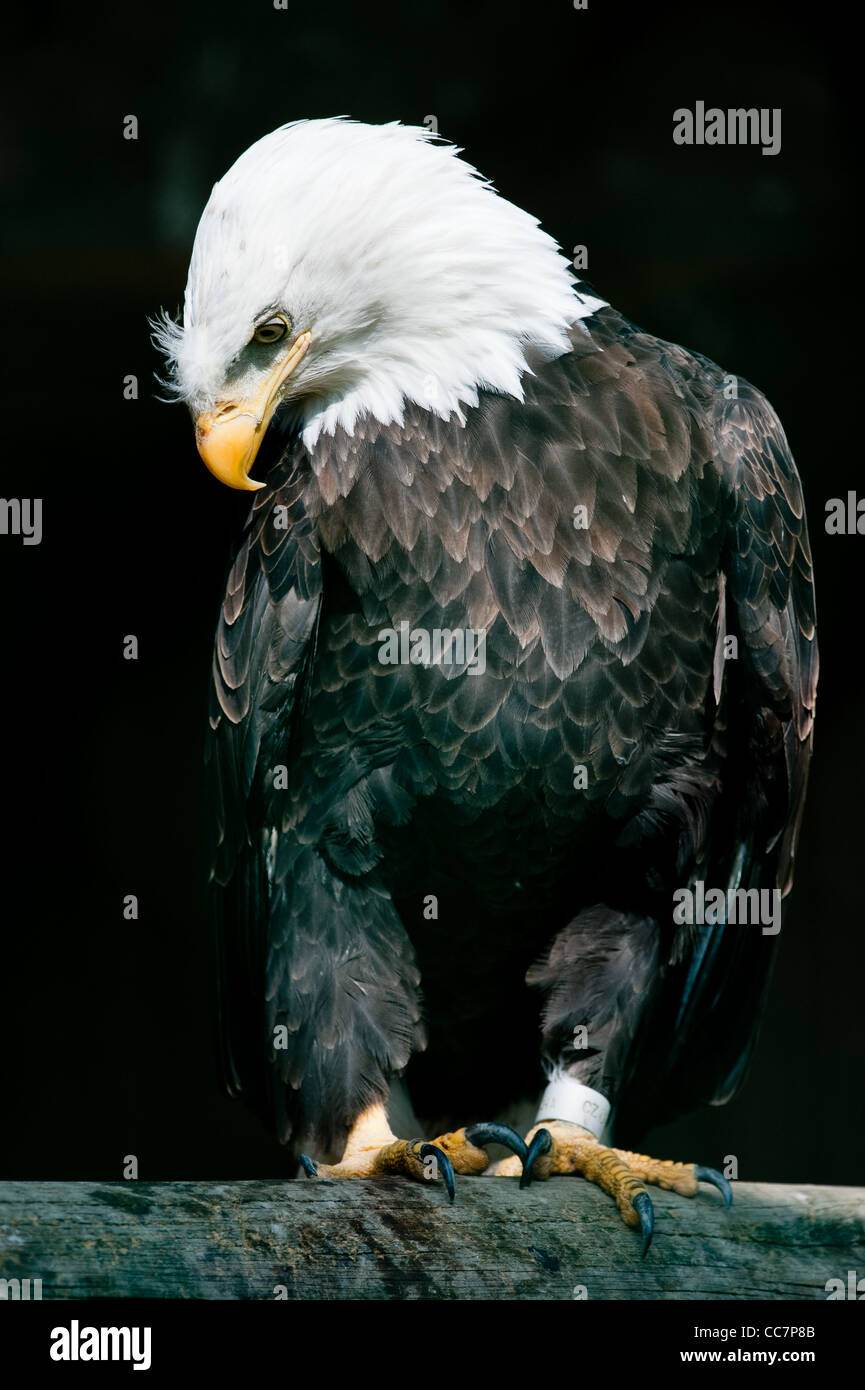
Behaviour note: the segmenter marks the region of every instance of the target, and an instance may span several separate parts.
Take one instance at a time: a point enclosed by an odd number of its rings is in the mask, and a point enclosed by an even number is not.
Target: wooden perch
[[[865,1188],[736,1183],[734,1205],[726,1212],[720,1195],[704,1188],[693,1201],[654,1189],[656,1239],[645,1260],[640,1260],[640,1238],[624,1226],[610,1197],[580,1179],[556,1178],[521,1192],[515,1179],[458,1179],[457,1202],[450,1208],[441,1188],[394,1179],[343,1182],[12,1182],[0,1183],[0,1280],[42,1280],[42,1298],[179,1297],[194,1299],[632,1299],[826,1299],[826,1280],[865,1270]]]

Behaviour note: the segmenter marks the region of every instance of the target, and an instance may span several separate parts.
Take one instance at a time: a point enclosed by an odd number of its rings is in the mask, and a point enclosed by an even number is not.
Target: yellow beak
[[[252,491],[263,487],[264,483],[249,479],[249,474],[273,414],[281,398],[283,385],[308,350],[312,334],[306,330],[294,340],[287,354],[278,361],[256,395],[239,401],[227,400],[219,403],[214,410],[200,415],[196,422],[196,442],[199,453],[206,466],[217,479],[234,489]]]

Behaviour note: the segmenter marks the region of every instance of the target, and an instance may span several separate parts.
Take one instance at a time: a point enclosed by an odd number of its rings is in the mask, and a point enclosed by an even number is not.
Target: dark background
[[[124,1154],[137,1154],[142,1178],[254,1177],[284,1172],[285,1156],[241,1105],[221,1096],[212,1048],[213,978],[206,914],[202,752],[211,638],[230,548],[248,504],[204,472],[184,409],[158,403],[146,315],[180,305],[193,232],[211,185],[251,141],[290,118],[336,114],[419,123],[430,113],[504,195],[533,212],[564,247],[588,245],[588,276],[602,295],[646,329],[700,351],[763,388],[781,415],[802,474],[814,541],[823,665],[814,769],[794,889],[755,1065],[738,1100],[649,1134],[649,1152],[717,1164],[734,1152],[742,1179],[862,1182],[862,790],[865,774],[857,628],[864,538],[825,536],[824,501],[857,486],[861,476],[859,325],[847,260],[857,119],[841,109],[841,94],[859,91],[831,8],[695,6],[537,3],[496,0],[457,6],[320,4],[196,0],[190,4],[41,6],[26,19],[5,16],[3,347],[0,497],[43,496],[44,542],[37,548],[0,536],[2,780],[3,795],[0,1176],[120,1178]],[[782,153],[765,158],[757,148],[679,148],[672,143],[672,111],[701,99],[708,105],[782,108]],[[122,897],[139,895],[140,920],[123,921]],[[122,637],[139,636],[140,660],[122,660]],[[123,376],[138,375],[139,400],[123,401]],[[139,140],[121,138],[126,114],[139,117]]]

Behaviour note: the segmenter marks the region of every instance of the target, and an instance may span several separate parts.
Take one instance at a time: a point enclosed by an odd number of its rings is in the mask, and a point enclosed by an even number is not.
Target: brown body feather
[[[608,308],[573,330],[573,352],[525,377],[525,401],[485,394],[462,426],[407,406],[404,424],[382,427],[370,419],[321,439],[311,453],[293,438],[257,499],[229,581],[216,643],[211,721],[216,817],[214,892],[220,938],[222,1027],[227,1078],[274,1114],[280,1138],[311,1131],[327,1149],[431,1034],[430,1058],[419,1065],[425,1104],[443,1111],[482,1078],[465,1053],[492,1054],[490,1106],[536,1079],[536,1006],[523,977],[543,990],[543,1054],[609,1093],[630,1141],[649,1118],[732,1093],[749,1054],[774,943],[753,927],[673,928],[671,891],[692,881],[789,889],[810,753],[817,665],[810,555],[799,480],[779,423],[763,397],[743,381],[727,400],[721,370],[702,358],[640,332]],[[407,621],[413,629],[485,629],[485,672],[379,662],[380,631]],[[587,1023],[592,1047],[575,1065],[571,1041],[575,1024]],[[428,893],[440,898],[439,921],[425,921],[420,906]],[[738,660],[720,656],[719,632],[738,639]],[[574,767],[586,767],[586,789],[574,789]],[[420,995],[418,957],[425,973],[426,1023]]]

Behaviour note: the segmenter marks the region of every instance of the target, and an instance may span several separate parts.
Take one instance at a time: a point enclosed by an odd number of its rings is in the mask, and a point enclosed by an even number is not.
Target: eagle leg
[[[490,1161],[484,1145],[496,1142],[508,1148],[523,1163],[528,1155],[527,1146],[520,1136],[507,1126],[495,1123],[477,1124],[441,1136],[432,1141],[397,1139],[390,1129],[384,1105],[378,1102],[360,1116],[349,1133],[343,1155],[339,1162],[331,1165],[319,1164],[303,1153],[299,1158],[307,1175],[332,1180],[361,1177],[404,1176],[417,1181],[429,1180],[441,1176],[451,1203],[455,1196],[455,1174],[476,1175],[485,1171]]]
[[[644,1255],[651,1244],[654,1221],[651,1199],[643,1184],[647,1183],[691,1197],[697,1194],[700,1181],[711,1183],[721,1192],[728,1207],[732,1201],[732,1189],[726,1179],[715,1170],[704,1166],[657,1159],[604,1145],[589,1131],[571,1122],[552,1120],[536,1126],[527,1135],[528,1149],[520,1184],[524,1188],[535,1178],[545,1179],[555,1174],[578,1174],[607,1191],[616,1201],[624,1222],[642,1233]],[[496,1165],[495,1175],[512,1175],[516,1171],[512,1158]]]

